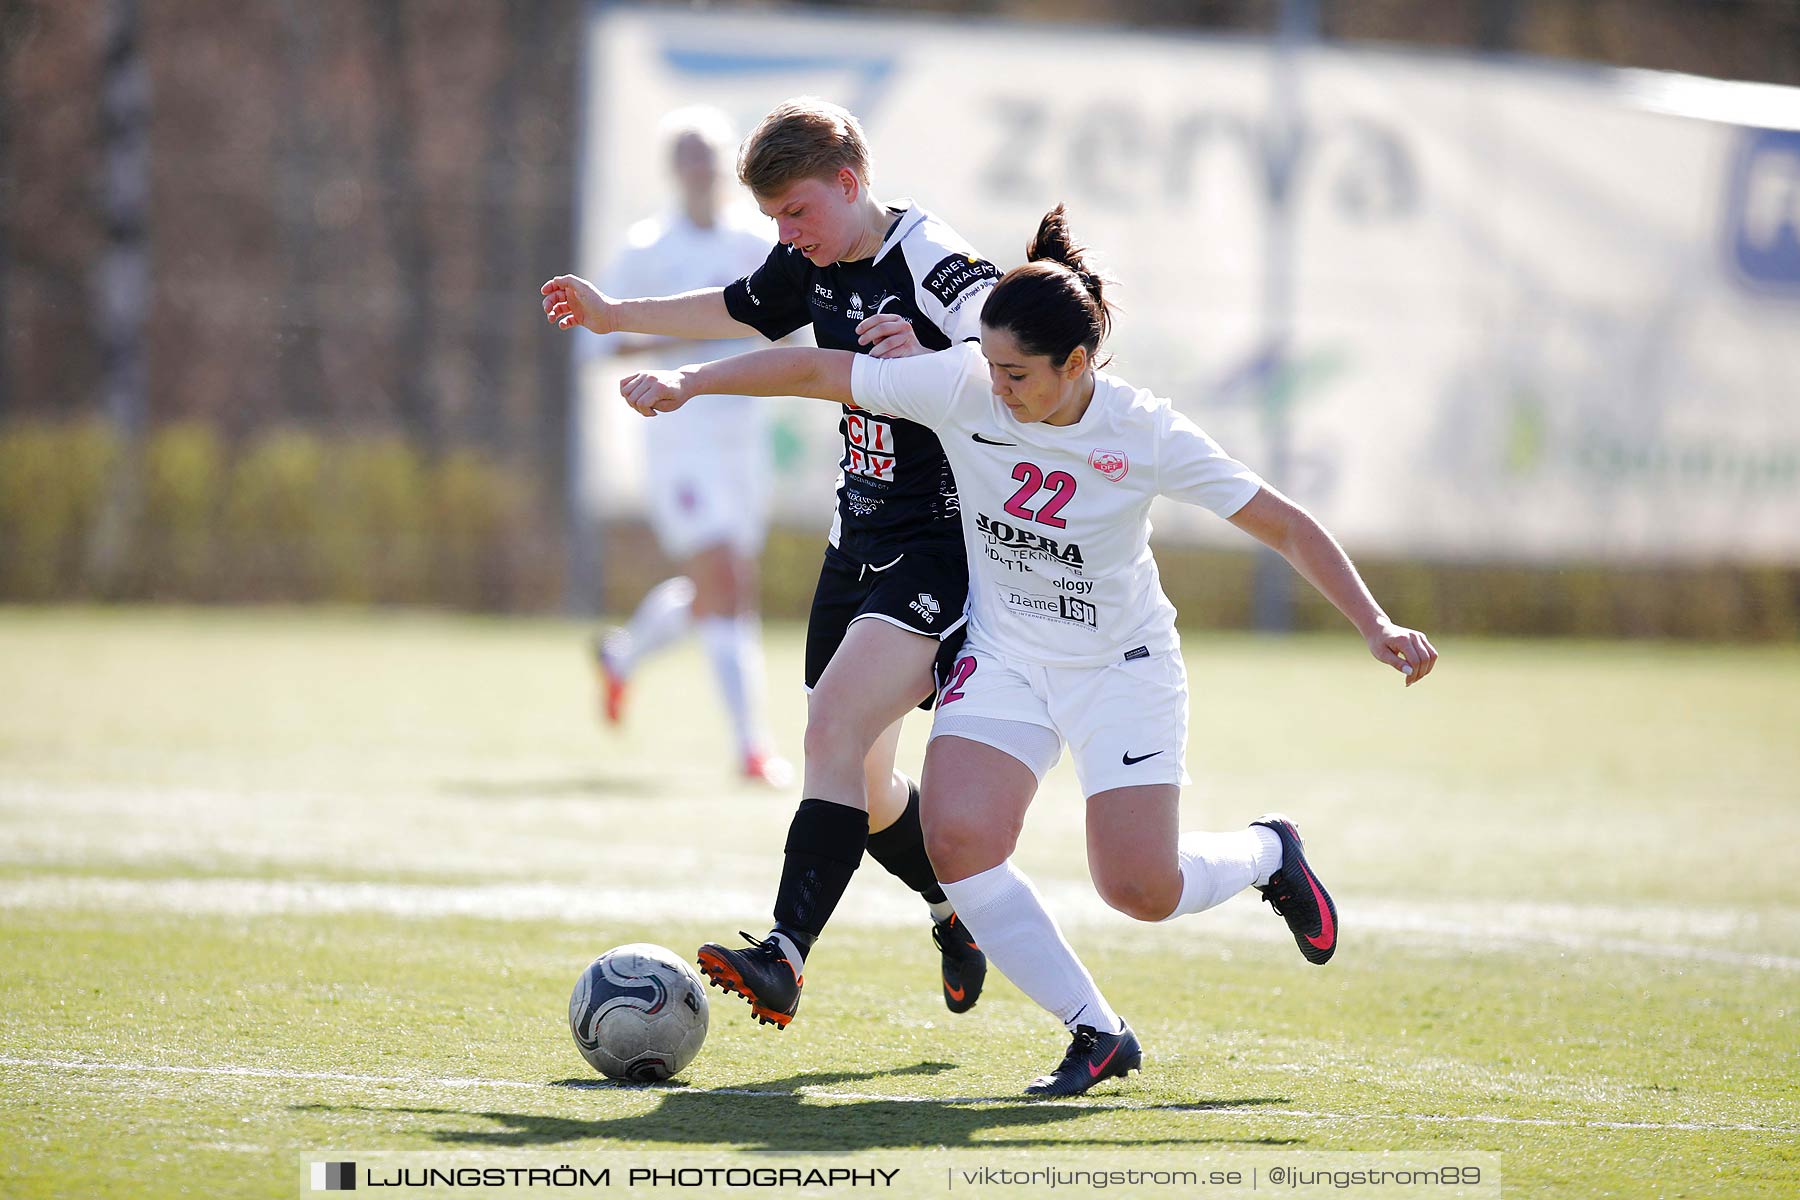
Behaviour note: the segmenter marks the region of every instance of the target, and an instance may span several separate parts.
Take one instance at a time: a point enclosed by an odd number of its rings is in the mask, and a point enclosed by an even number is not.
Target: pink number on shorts
[[[977,661],[973,656],[963,656],[958,659],[954,665],[949,679],[940,693],[938,704],[940,708],[962,698],[964,694],[960,689],[976,669]]]

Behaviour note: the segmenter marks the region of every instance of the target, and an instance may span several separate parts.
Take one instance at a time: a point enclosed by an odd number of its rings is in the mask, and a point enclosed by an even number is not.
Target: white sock
[[[803,977],[805,958],[791,938],[777,930],[772,930],[770,936],[777,944],[795,972],[796,978]]]
[[[1264,885],[1281,863],[1280,841],[1273,831],[1263,826],[1253,826],[1245,830],[1227,833],[1192,831],[1179,835],[1178,859],[1183,880],[1182,894],[1175,909],[1164,920],[1206,910],[1219,904],[1247,887]]]
[[[616,670],[625,675],[630,675],[637,665],[667,645],[685,635],[689,628],[695,592],[694,585],[686,576],[676,576],[659,583],[645,595],[619,637],[609,640],[608,649]]]
[[[700,634],[708,652],[721,695],[733,726],[741,755],[765,749],[767,744],[766,732],[762,725],[759,699],[763,685],[763,660],[758,619],[754,616],[705,617],[698,622]]]
[[[1273,874],[1280,869],[1284,858],[1281,840],[1272,829],[1259,825],[1250,827],[1248,831],[1257,838],[1258,846],[1253,886],[1262,887],[1268,884]]]
[[[1119,1033],[1124,1026],[1062,934],[1031,882],[1008,861],[958,882],[941,884],[957,913],[987,957],[1014,985],[1072,1030],[1078,1025],[1088,1025],[1103,1033]]]
[[[934,921],[940,923],[950,919],[955,913],[955,906],[947,899],[941,902],[928,902],[928,908]]]

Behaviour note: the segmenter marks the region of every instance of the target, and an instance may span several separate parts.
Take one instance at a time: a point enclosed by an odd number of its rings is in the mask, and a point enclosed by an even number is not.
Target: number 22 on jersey
[[[1020,462],[1013,469],[1011,477],[1022,485],[1003,506],[1008,514],[1023,520],[1031,520],[1057,529],[1066,528],[1066,521],[1057,515],[1075,495],[1076,479],[1066,472],[1058,470],[1046,475],[1040,467],[1030,462]],[[1034,511],[1029,505],[1036,499],[1039,492],[1047,488],[1054,494]]]

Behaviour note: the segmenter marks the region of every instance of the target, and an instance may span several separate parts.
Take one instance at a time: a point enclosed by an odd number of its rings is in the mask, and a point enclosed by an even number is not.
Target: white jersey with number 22
[[[971,568],[970,635],[1010,656],[1052,666],[1090,666],[1175,649],[1175,610],[1163,592],[1150,545],[1149,506],[1161,494],[1230,517],[1255,495],[1263,481],[1163,399],[1104,373],[1096,373],[1093,399],[1080,421],[1066,426],[1019,422],[991,390],[987,363],[977,342],[969,341],[940,353],[882,360],[859,355],[853,365],[852,394],[857,407],[911,419],[936,431],[955,475]]]

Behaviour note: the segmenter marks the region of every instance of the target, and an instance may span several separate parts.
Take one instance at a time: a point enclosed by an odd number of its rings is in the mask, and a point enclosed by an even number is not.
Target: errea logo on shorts
[[[933,623],[941,611],[941,606],[931,594],[920,593],[908,607],[920,615],[926,623]]]

